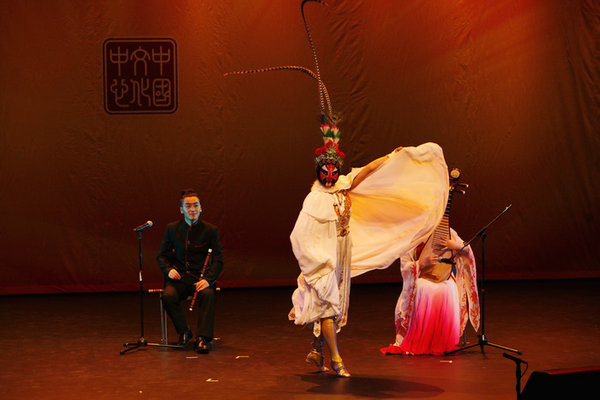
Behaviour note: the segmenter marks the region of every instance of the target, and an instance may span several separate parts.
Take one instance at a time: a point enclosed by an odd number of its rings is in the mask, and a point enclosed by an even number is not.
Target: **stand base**
[[[124,343],[123,345],[126,349],[122,350],[119,355],[122,355],[132,350],[137,349],[141,347],[160,347],[178,349],[185,349],[185,346],[177,345],[173,345],[158,343],[151,343],[147,341],[142,336],[134,343]]]
[[[477,344],[473,344],[468,346],[461,347],[457,349],[450,351],[446,352],[443,354],[448,355],[471,348],[478,346],[480,346],[482,354],[484,351],[484,346],[489,346],[507,351],[513,352],[520,355],[523,354],[519,350],[510,348],[489,342],[485,334],[481,334],[483,335],[478,335],[479,339]]]

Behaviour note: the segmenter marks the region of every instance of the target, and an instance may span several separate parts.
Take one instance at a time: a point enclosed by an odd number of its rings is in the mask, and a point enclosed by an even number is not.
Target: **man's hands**
[[[196,292],[198,292],[205,289],[210,286],[210,285],[206,279],[200,279],[199,281],[194,283],[195,288]],[[169,270],[168,277],[171,279],[176,280],[180,280],[181,276],[177,270],[173,268],[173,269]]]
[[[208,281],[204,279],[201,279],[201,280],[195,283],[194,284],[197,292],[201,291],[207,288],[209,285]]]
[[[179,273],[176,269],[173,268],[169,270],[168,275],[169,278],[175,280],[179,280],[181,279],[181,275]]]

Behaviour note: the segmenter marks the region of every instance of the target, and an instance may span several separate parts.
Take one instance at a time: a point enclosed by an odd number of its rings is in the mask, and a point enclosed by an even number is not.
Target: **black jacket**
[[[200,276],[209,249],[213,249],[203,277],[212,285],[218,279],[223,267],[222,251],[217,228],[213,225],[200,220],[190,227],[183,219],[167,225],[157,258],[158,264],[164,275],[166,282],[169,270],[175,267],[185,281],[189,281],[193,276],[197,281]]]

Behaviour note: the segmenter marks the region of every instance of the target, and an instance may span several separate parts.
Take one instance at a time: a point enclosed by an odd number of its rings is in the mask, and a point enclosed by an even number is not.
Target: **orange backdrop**
[[[219,226],[226,257],[222,286],[249,286],[293,284],[298,270],[287,239],[314,176],[312,153],[319,144],[317,88],[310,78],[295,71],[223,78],[223,72],[271,65],[294,64],[315,68],[300,16],[300,0],[206,1],[129,0],[125,1],[5,0],[0,18],[0,142],[1,294],[135,290],[137,286],[137,235],[130,229],[150,219],[155,225],[143,233],[144,275],[147,286],[159,286],[161,278],[154,260],[165,224],[180,217],[177,199],[181,188],[194,187],[201,193],[205,219]],[[511,203],[514,207],[489,230],[486,245],[486,278],[495,279],[600,277],[595,248],[599,235],[599,27],[599,3],[591,0],[407,1],[363,0],[331,0],[328,8],[312,2],[305,7],[321,62],[322,76],[331,93],[334,105],[343,115],[341,148],[347,153],[346,168],[361,165],[398,147],[434,141],[443,147],[448,165],[462,168],[464,180],[471,185],[466,195],[454,198],[451,223],[466,240]],[[105,39],[163,37],[174,39],[178,50],[178,110],[172,114],[116,115],[103,111],[102,45]],[[364,275],[363,281],[400,281],[397,264],[385,271]],[[480,255],[480,240],[474,242],[475,255]]]

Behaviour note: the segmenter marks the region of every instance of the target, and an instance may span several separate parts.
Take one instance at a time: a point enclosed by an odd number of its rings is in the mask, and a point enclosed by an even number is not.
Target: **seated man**
[[[192,339],[192,333],[187,323],[180,302],[188,297],[196,295],[198,307],[198,316],[195,349],[198,353],[208,353],[209,345],[213,338],[215,301],[215,283],[223,268],[222,253],[217,227],[199,219],[201,208],[198,195],[190,188],[182,192],[180,199],[180,211],[183,215],[183,219],[171,223],[167,225],[157,259],[158,264],[164,275],[166,283],[162,298],[163,304],[179,335],[179,344],[185,346]]]

